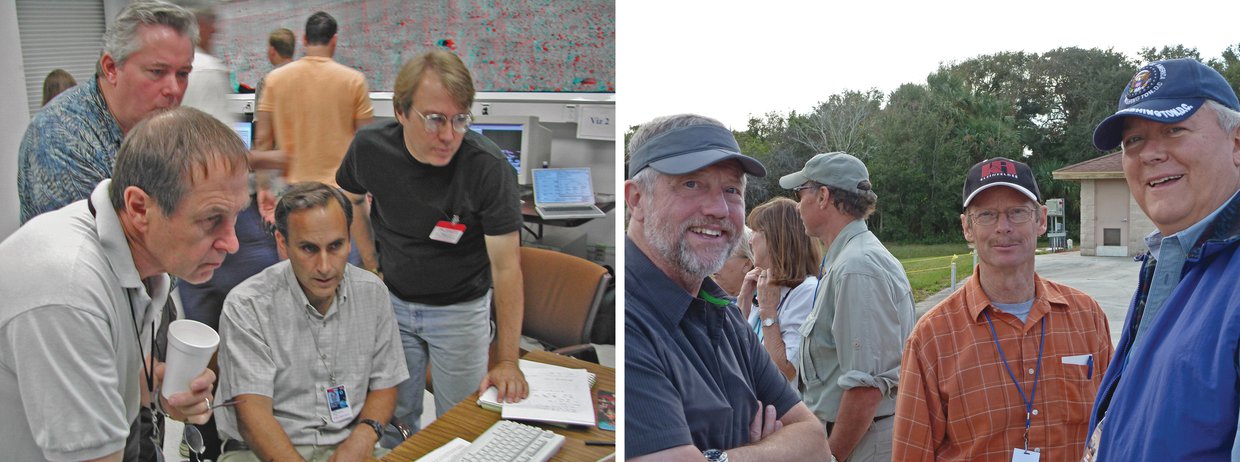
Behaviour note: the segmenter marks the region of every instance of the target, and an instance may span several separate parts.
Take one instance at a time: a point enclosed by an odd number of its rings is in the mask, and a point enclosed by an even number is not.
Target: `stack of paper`
[[[525,360],[521,360],[519,364],[529,386],[529,395],[519,403],[499,403],[496,398],[497,392],[493,386],[477,399],[478,404],[486,408],[501,411],[503,419],[516,420],[527,420],[554,423],[591,426],[595,425],[595,414],[590,391],[597,376],[583,369],[573,369]]]

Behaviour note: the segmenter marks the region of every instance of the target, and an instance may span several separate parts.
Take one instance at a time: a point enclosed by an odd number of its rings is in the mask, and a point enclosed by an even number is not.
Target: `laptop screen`
[[[589,168],[572,168],[568,169],[550,168],[531,169],[533,174],[535,201],[536,205],[575,204],[594,204],[594,198]]]

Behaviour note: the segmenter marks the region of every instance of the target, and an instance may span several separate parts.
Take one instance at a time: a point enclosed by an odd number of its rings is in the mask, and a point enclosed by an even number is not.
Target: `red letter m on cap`
[[[1016,169],[1014,163],[1004,160],[996,160],[982,166],[981,175],[983,179],[995,174],[1004,174],[1016,177]]]

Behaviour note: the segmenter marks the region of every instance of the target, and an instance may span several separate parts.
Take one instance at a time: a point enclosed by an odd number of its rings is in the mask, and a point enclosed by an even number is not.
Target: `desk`
[[[472,441],[501,419],[500,413],[484,409],[476,404],[477,396],[475,392],[437,419],[429,426],[412,436],[380,460],[387,462],[409,462],[419,458],[457,437]],[[590,440],[615,441],[615,432],[601,430],[596,427],[568,429],[530,422],[522,422],[566,436],[564,446],[550,461],[578,461],[593,462],[615,451],[613,446],[586,446],[583,441]],[[597,403],[597,390],[615,391],[615,369],[544,351],[534,351],[525,355],[524,359],[573,368],[583,368],[598,375],[591,395]]]
[[[543,233],[543,225],[557,226],[562,227],[576,227],[595,219],[593,218],[561,219],[544,219],[539,215],[535,209],[532,198],[526,198],[521,205],[522,216],[524,223],[523,228],[532,235],[536,240],[542,239]],[[614,209],[616,203],[614,199],[609,201],[596,201],[595,205],[602,211],[606,213]],[[537,225],[537,231],[530,227],[531,224]]]

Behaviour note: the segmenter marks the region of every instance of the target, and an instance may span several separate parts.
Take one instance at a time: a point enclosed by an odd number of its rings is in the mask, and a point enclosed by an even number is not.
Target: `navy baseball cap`
[[[1213,100],[1231,109],[1240,111],[1240,104],[1234,91],[1224,77],[1214,69],[1190,58],[1182,58],[1151,63],[1139,69],[1120,94],[1117,112],[1103,120],[1097,127],[1093,136],[1093,145],[1100,150],[1113,150],[1121,144],[1124,117],[1134,116],[1161,123],[1175,123],[1189,118],[1208,100]]]
[[[673,129],[652,138],[631,155],[628,170],[628,178],[632,177],[646,167],[650,167],[661,173],[671,175],[683,175],[722,161],[733,159],[738,160],[744,172],[757,177],[766,176],[766,168],[757,160],[742,154],[733,134],[726,127],[710,124],[700,124]]]

